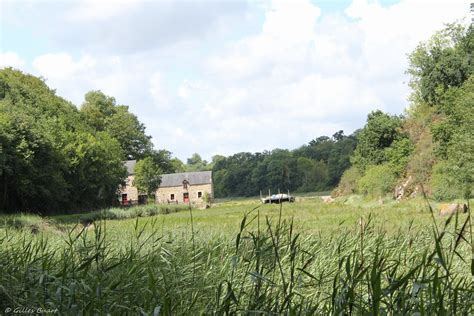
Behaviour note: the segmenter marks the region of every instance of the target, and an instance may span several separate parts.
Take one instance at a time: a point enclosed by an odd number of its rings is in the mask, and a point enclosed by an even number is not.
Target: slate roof
[[[161,176],[161,182],[160,187],[166,187],[183,186],[182,182],[186,179],[189,183],[189,185],[206,184],[212,184],[212,171],[203,171],[201,172],[187,172],[183,173],[165,174]]]
[[[129,161],[125,161],[124,164],[127,170],[127,174],[129,175],[133,175],[134,173],[134,169],[137,161],[135,160],[127,160]]]

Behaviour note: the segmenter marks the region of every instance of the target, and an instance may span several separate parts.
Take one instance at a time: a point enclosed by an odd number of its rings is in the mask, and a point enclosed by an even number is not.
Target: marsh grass
[[[472,227],[470,214],[457,214],[439,221],[433,214],[431,226],[418,227],[413,221],[388,233],[385,227],[376,222],[376,216],[362,215],[354,226],[342,223],[335,230],[310,234],[305,233],[292,216],[285,216],[286,206],[280,205],[276,213],[268,214],[260,206],[244,213],[235,233],[210,235],[200,232],[190,235],[171,234],[162,229],[161,217],[154,217],[144,220],[137,217],[127,222],[131,229],[118,232],[112,221],[99,218],[92,229],[76,224],[59,238],[10,227],[0,231],[0,308],[24,306],[29,307],[57,308],[63,314],[75,315],[104,314],[142,314],[146,315],[203,314],[229,315],[234,314],[278,314],[299,315],[318,314],[429,315],[438,314],[468,315],[473,313],[472,270]]]
[[[80,223],[84,225],[90,224],[96,221],[105,220],[116,220],[131,219],[139,217],[148,217],[158,215],[162,215],[174,213],[188,209],[188,206],[178,205],[146,204],[148,205],[140,205],[127,208],[116,207],[87,213],[82,213],[71,215],[62,215],[50,217],[42,217],[38,215],[20,213],[22,214],[6,215],[0,216],[0,228],[14,228],[18,229],[25,228],[39,231],[43,229],[43,231],[52,226],[61,226],[61,224],[69,224]]]

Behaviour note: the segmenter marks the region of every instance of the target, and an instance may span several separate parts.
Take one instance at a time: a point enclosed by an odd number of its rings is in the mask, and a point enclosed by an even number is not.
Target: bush
[[[396,183],[397,179],[395,172],[393,168],[390,164],[382,164],[368,167],[363,177],[359,181],[358,187],[361,194],[362,193],[371,196],[381,196],[386,194],[392,191]]]
[[[358,182],[362,175],[361,174],[357,167],[352,166],[344,172],[341,178],[340,182],[338,186],[332,193],[332,195],[337,196],[354,194],[357,193],[357,188]]]
[[[390,147],[386,148],[385,152],[388,160],[393,167],[397,175],[401,175],[405,169],[409,161],[411,155],[414,149],[413,143],[407,138],[401,138],[394,141]]]
[[[435,199],[439,201],[445,200],[451,200],[462,197],[462,191],[456,183],[454,179],[452,174],[448,170],[448,163],[443,161],[444,162],[438,162],[433,168],[433,172],[431,180],[432,194]]]

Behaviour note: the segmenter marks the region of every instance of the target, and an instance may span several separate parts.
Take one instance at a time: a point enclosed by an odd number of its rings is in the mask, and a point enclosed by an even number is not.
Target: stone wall
[[[210,196],[213,200],[213,189],[212,184],[206,184],[194,185],[190,184],[192,185],[188,185],[188,191],[181,186],[169,187],[159,188],[156,193],[156,199],[157,203],[176,203],[180,204],[184,203],[183,196],[184,193],[188,192],[190,200],[192,204],[204,204],[203,198],[206,191]],[[174,200],[171,200],[171,194],[174,194]],[[198,197],[198,192],[201,192],[201,197]]]
[[[137,188],[133,186],[134,175],[129,175],[125,181],[126,185],[126,186],[121,188],[121,192],[118,198],[121,203],[122,199],[121,195],[123,194],[127,194],[127,199],[128,201],[133,200],[134,202],[138,201],[138,192]]]

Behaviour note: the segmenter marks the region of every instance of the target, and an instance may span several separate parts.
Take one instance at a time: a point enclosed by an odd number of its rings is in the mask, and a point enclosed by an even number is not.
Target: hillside
[[[408,72],[411,76],[410,86],[412,90],[409,107],[405,115],[395,116],[376,111],[368,115],[367,123],[358,135],[358,144],[351,159],[352,167],[345,172],[335,194],[359,193],[374,196],[392,194],[399,199],[415,195],[423,191],[440,200],[471,197],[473,193],[474,171],[474,87],[474,30],[472,26],[450,25],[445,29],[436,33],[428,42],[420,44],[409,57],[410,65]]]

